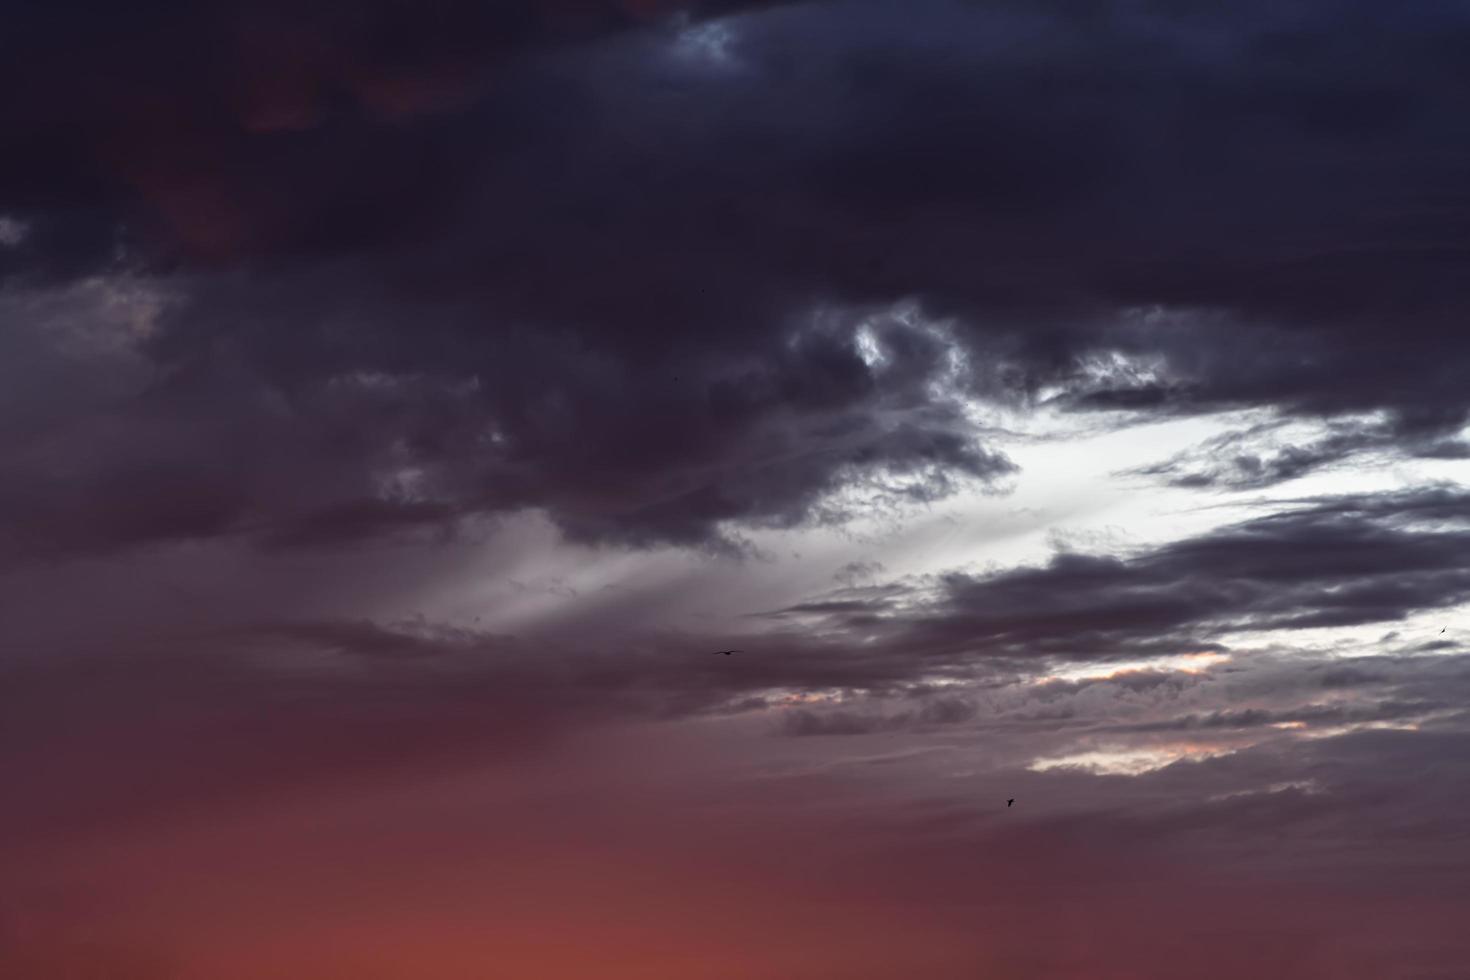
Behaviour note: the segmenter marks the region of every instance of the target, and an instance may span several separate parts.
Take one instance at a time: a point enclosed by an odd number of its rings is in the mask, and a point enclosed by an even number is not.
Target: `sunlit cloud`
[[[1205,652],[1158,657],[1150,659],[1091,664],[1068,665],[1055,668],[1043,675],[1032,679],[1032,683],[1043,684],[1055,681],[1106,680],[1141,671],[1175,672],[1187,675],[1202,675],[1217,665],[1230,662],[1232,658],[1229,654]]]
[[[1234,754],[1238,747],[1189,743],[1179,743],[1141,748],[1099,749],[1033,760],[1026,768],[1038,772],[1057,770],[1079,770],[1100,775],[1118,775],[1135,776],[1158,770],[1182,761],[1197,762]]]
[[[1309,739],[1328,739],[1368,731],[1399,731],[1416,732],[1421,730],[1421,723],[1417,721],[1372,721],[1366,722],[1306,729],[1298,737]]]

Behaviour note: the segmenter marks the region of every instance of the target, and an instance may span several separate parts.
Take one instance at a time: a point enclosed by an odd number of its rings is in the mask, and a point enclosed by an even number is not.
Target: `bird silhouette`
[[[715,651],[713,655],[718,655],[723,654],[728,656],[736,652],[742,652],[738,650],[729,650],[727,651]]]
[[[1013,805],[1015,801],[1013,798],[1012,799],[1008,799],[1007,804],[1008,808]]]
[[[1446,633],[1447,628],[1442,628],[1441,633],[1442,635],[1445,631]]]

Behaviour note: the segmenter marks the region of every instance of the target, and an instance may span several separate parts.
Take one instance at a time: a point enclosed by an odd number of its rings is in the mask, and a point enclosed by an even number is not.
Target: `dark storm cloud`
[[[1463,559],[1469,540],[1470,499],[1457,490],[1428,488],[1421,491],[1358,497],[1328,498],[1171,543],[1128,559],[1061,552],[1046,565],[979,576],[957,573],[946,576],[940,615],[916,625],[909,641],[925,645],[967,644],[995,653],[1093,657],[1149,652],[1190,652],[1207,649],[1225,632],[1242,629],[1293,629],[1391,622],[1422,610],[1452,606],[1470,597],[1470,571]]]
[[[1416,435],[1405,433],[1394,418],[1370,420],[1333,420],[1326,425],[1326,433],[1296,442],[1278,434],[1285,424],[1280,421],[1257,425],[1206,440],[1203,444],[1170,459],[1134,470],[1137,475],[1167,477],[1170,483],[1184,487],[1260,488],[1296,478],[1370,452],[1382,454],[1408,452],[1426,458],[1461,459],[1470,454],[1470,445],[1439,430]]]
[[[178,300],[144,350],[161,377],[140,406],[165,430],[187,424],[199,441],[138,431],[114,443],[112,467],[88,473],[16,473],[12,511],[64,553],[248,530],[271,544],[315,546],[452,523],[469,514],[542,506],[578,540],[732,546],[741,527],[842,519],[859,506],[831,496],[854,483],[869,507],[930,500],[1008,472],[950,399],[928,397],[939,377],[978,396],[1150,413],[1255,407],[1334,422],[1326,439],[1178,476],[1191,483],[1260,484],[1290,477],[1369,447],[1454,456],[1467,402],[1456,366],[1464,360],[1466,185],[1468,16],[1452,4],[1401,13],[1370,4],[1236,5],[1227,12],[1171,7],[927,3],[796,4],[729,19],[725,57],[663,27],[631,31],[664,5],[443,3],[425,11],[381,3],[308,15],[270,7],[156,5],[128,14],[39,7],[19,17],[1,121],[28,136],[0,171],[0,207],[29,223],[29,238],[0,255],[31,286],[112,262],[123,221],[128,268],[167,269]],[[953,318],[952,336],[896,322],[875,331],[887,363],[860,358],[854,331],[862,317],[908,297],[927,315]],[[188,470],[190,504],[148,509],[150,472],[174,487]],[[238,463],[223,465],[213,446],[239,446]],[[970,354],[962,370],[947,357],[953,343]],[[1385,412],[1362,426],[1337,414]]]
[[[227,350],[164,378],[141,398],[114,410],[103,455],[93,445],[103,437],[74,426],[26,436],[36,452],[8,460],[8,533],[20,540],[12,554],[70,553],[116,548],[144,540],[247,534],[275,547],[348,543],[383,533],[437,526],[466,514],[545,507],[572,538],[596,541],[734,546],[720,522],[786,527],[808,521],[840,521],[855,511],[922,503],[1008,474],[1015,468],[1004,456],[979,444],[954,397],[930,397],[929,385],[941,376],[939,340],[902,337],[914,329],[896,321],[876,325],[879,336],[899,337],[884,363],[870,367],[850,344],[850,321],[807,329],[792,344],[720,365],[643,364],[613,353],[599,354],[572,340],[528,331],[435,337],[429,324],[415,345],[400,347],[373,307],[376,297],[361,295],[358,322],[385,325],[375,342],[341,348],[332,375],[273,385],[235,364]],[[338,322],[307,319],[300,330],[326,338]],[[305,369],[299,347],[281,363],[290,374]],[[462,373],[445,374],[452,351]],[[251,293],[233,300],[248,308]]]
[[[1198,447],[1161,462],[1137,469],[1139,475],[1168,477],[1174,485],[1188,487],[1224,486],[1233,489],[1259,488],[1297,478],[1370,449],[1391,449],[1403,446],[1399,434],[1389,424],[1337,423],[1332,424],[1328,435],[1297,444],[1271,437],[1271,431],[1281,425],[1262,425],[1212,438]]]
[[[391,0],[310,6],[216,0],[194,3],[159,0],[121,9],[89,0],[20,5],[12,10],[3,44],[0,120],[8,131],[27,133],[0,165],[0,205],[35,217],[36,248],[9,257],[0,271],[65,271],[106,256],[118,220],[129,220],[172,239],[158,245],[216,259],[250,249],[353,246],[406,234],[454,200],[465,179],[443,137],[464,136],[461,127],[399,127],[418,116],[463,109],[498,66],[547,45],[596,38],[681,15],[706,17],[761,3],[642,0],[512,0],[491,4],[444,0],[412,5]],[[381,206],[397,196],[403,207]]]

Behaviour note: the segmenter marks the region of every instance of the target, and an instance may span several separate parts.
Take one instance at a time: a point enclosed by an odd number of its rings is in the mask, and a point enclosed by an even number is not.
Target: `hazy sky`
[[[1470,6],[1465,3],[909,0],[699,4],[660,0],[360,0],[338,3],[55,0],[7,5],[0,39],[0,628],[0,974],[8,980],[605,980],[1224,980],[1464,980],[1470,967],[1470,182]]]

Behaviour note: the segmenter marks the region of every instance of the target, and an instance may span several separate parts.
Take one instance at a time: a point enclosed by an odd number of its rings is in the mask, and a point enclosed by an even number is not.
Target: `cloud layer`
[[[0,41],[0,125],[17,138],[0,161],[0,815],[0,973],[25,980],[94,975],[144,980],[523,975],[840,978],[1273,976],[1437,980],[1463,974],[1470,676],[1457,617],[1470,599],[1470,493],[1455,467],[1467,457],[1470,14],[1461,3],[1249,2],[1217,10],[1181,3],[553,0],[325,5],[226,2],[113,6],[73,0],[17,10]],[[1094,485],[1040,487],[1026,460],[1061,458],[1057,472],[1107,473],[1126,439],[1149,449]],[[1002,562],[1020,527],[1054,532],[1051,552]]]
[[[1007,405],[1037,401],[1148,414],[1251,408],[1331,423],[1330,436],[1266,453],[1242,451],[1182,480],[1270,484],[1369,449],[1460,456],[1464,216],[1463,50],[1470,28],[1451,4],[1392,17],[1368,5],[1245,6],[1224,14],[1114,4],[1093,12],[930,1],[905,11],[873,3],[794,5],[721,20],[726,55],[681,42],[678,25],[621,34],[655,6],[520,4],[492,14],[450,3],[430,18],[383,5],[315,18],[257,7],[158,11],[122,24],[91,15],[79,40],[52,13],[24,18],[30,98],[12,97],[4,118],[35,133],[0,184],[0,206],[26,221],[27,238],[3,251],[11,282],[44,300],[57,277],[141,265],[168,300],[138,351],[152,384],[115,424],[118,459],[61,473],[15,461],[16,513],[53,547],[87,549],[252,531],[271,544],[317,545],[454,522],[468,514],[544,507],[572,536],[589,541],[731,545],[742,526],[788,526],[850,515],[835,499],[855,480],[885,501],[930,500],[1007,473],[1004,451],[968,424],[961,396]],[[59,80],[48,50],[108,37],[90,69]],[[87,453],[97,420],[43,450],[51,461]],[[154,501],[188,481],[188,505],[126,503],[136,486]],[[85,121],[63,133],[37,124],[39,113]],[[238,447],[234,464],[207,457],[220,438]]]

